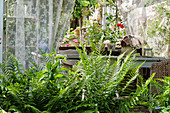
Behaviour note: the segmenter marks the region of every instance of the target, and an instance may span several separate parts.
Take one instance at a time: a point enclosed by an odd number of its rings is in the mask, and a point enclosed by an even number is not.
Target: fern
[[[29,105],[27,105],[23,106],[27,109],[28,109],[34,113],[41,113],[41,111],[33,106]]]
[[[155,86],[156,86],[157,89],[161,89],[160,90],[156,92],[154,91],[152,92],[156,94],[155,98],[153,98],[153,108],[155,107],[159,107],[157,106],[161,107],[162,110],[166,109],[170,111],[169,107],[170,103],[170,77],[164,77],[164,79],[158,79],[154,80],[152,85]],[[161,83],[159,82],[157,81],[161,81]]]
[[[100,45],[102,41],[101,38],[100,44],[96,46],[96,45],[92,43],[92,51],[89,55],[82,43],[82,49],[76,48],[80,56],[80,61],[74,66],[73,71],[67,69],[62,67],[61,62],[62,60],[66,61],[64,56],[58,56],[54,53],[41,55],[44,59],[44,64],[40,66],[35,63],[31,63],[34,65],[29,69],[25,70],[21,70],[20,65],[14,57],[11,57],[12,60],[8,61],[4,64],[1,65],[4,71],[0,78],[2,81],[0,85],[4,93],[3,94],[4,97],[3,102],[4,102],[2,107],[7,111],[11,110],[25,113],[30,112],[37,113],[41,112],[52,113],[57,112],[61,113],[68,112],[83,112],[81,113],[90,112],[99,112],[103,113],[110,112],[129,112],[129,108],[135,106],[139,100],[140,95],[145,92],[153,76],[144,83],[138,84],[136,91],[131,92],[130,87],[137,77],[141,77],[138,72],[139,69],[142,64],[136,67],[135,60],[135,56],[132,51],[128,56],[124,57],[124,54],[120,55],[112,65],[111,56],[108,57],[101,55],[102,47],[104,46]],[[124,98],[122,97],[124,93],[128,93],[129,98]]]
[[[111,65],[111,61],[109,57],[108,60],[106,57],[101,55],[99,49],[95,48],[95,46],[93,46],[93,52],[88,56],[85,49],[81,50],[77,48],[81,59],[79,63],[75,66],[74,70],[82,76],[81,81],[82,79],[82,82],[80,81],[81,86],[77,93],[77,96],[83,90],[81,89],[85,89],[86,102],[91,103],[95,103],[99,105],[99,111],[105,110],[110,112],[122,108],[121,111],[124,112],[129,112],[129,108],[133,106],[137,105],[138,98],[145,90],[153,77],[153,76],[144,84],[135,91],[137,92],[129,92],[129,95],[131,99],[121,100],[118,102],[124,106],[124,107],[120,106],[117,108],[114,102],[112,101],[114,101],[113,97],[117,94],[121,96],[121,92],[122,93],[126,91],[127,93],[128,88],[133,81],[139,76],[140,76],[138,72],[139,69],[143,64],[136,66],[135,61],[135,55],[132,55],[133,51],[126,57],[122,61],[124,54],[120,55],[113,65]],[[125,78],[129,72],[131,72],[129,76],[128,75],[129,78],[124,87],[122,89],[120,86]],[[111,102],[108,102],[107,98],[111,99]],[[104,102],[105,105],[99,103]]]

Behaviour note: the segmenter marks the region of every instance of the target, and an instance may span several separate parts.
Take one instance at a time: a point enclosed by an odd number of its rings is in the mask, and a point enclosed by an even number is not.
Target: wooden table
[[[152,63],[159,62],[164,60],[168,60],[167,59],[160,57],[154,57],[140,56],[141,57],[137,57],[135,58],[137,65],[139,65],[145,61],[145,63],[140,67],[143,68],[151,68]],[[66,56],[68,60],[69,63],[69,61],[76,62],[80,59],[79,55],[69,54],[70,55],[66,55]],[[118,56],[110,56],[110,58],[112,62],[113,64],[115,60],[116,61]],[[109,58],[109,56],[106,56],[106,58]]]

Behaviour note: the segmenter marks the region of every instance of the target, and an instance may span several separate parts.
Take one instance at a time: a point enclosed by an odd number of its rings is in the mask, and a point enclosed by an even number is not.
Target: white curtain
[[[69,23],[70,18],[71,18],[75,0],[8,0],[7,3],[7,21],[6,26],[7,30],[6,35],[6,51],[9,52],[13,53],[18,60],[23,66],[23,68],[28,68],[29,64],[29,60],[40,62],[39,60],[38,53],[39,55],[41,50],[42,50],[46,52],[52,52],[53,47],[57,49],[59,47],[59,43],[63,37],[64,34]]]

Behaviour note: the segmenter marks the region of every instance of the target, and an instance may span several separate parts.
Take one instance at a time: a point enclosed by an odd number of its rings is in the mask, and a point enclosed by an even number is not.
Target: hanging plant
[[[88,16],[92,15],[95,10],[95,8],[99,6],[98,1],[96,0],[76,0],[75,3],[74,12],[73,13],[73,17],[80,18],[83,16]]]

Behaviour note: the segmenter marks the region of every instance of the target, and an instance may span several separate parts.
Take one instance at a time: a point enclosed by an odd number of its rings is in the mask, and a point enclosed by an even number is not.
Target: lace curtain
[[[149,27],[148,27],[150,23],[149,22],[148,20],[150,19],[154,19],[154,18],[157,14],[157,13],[154,9],[155,6],[165,3],[166,4],[170,4],[170,2],[167,3],[168,0],[130,0],[118,0],[119,5],[119,11],[120,11],[122,16],[123,16],[124,21],[127,34],[134,35],[141,40],[145,39],[147,41],[149,48],[153,48],[154,56],[165,57],[170,57],[169,50],[170,52],[170,44],[167,44],[167,41],[162,37],[156,34],[152,37],[149,37],[148,33]],[[162,20],[166,19],[168,17],[162,17]],[[165,7],[169,7],[168,5]]]
[[[23,66],[23,68],[28,68],[29,66],[29,60],[34,61],[38,63],[40,63],[39,55],[41,51],[42,50],[46,52],[52,52],[53,47],[57,49],[59,47],[59,43],[63,37],[65,32],[66,31],[68,27],[69,21],[71,17],[75,1],[73,0],[7,0],[7,8],[6,39],[6,50],[7,52],[11,52],[18,60]]]
[[[123,16],[126,28],[128,34],[135,35],[139,35],[138,25],[139,26],[145,26],[146,18],[147,14],[146,16],[146,10],[145,6],[146,0],[118,0],[119,5],[118,5],[122,16]]]

